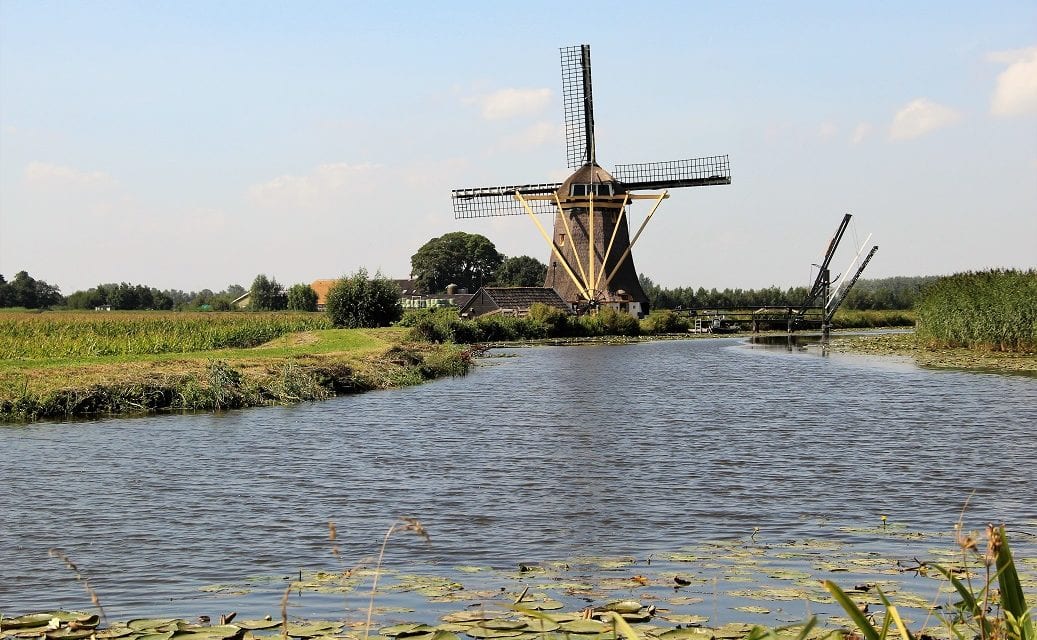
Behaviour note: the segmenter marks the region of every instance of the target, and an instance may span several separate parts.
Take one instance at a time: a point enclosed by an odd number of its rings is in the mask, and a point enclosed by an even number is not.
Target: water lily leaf
[[[170,640],[174,633],[173,629],[165,632],[146,633],[136,636],[136,640]]]
[[[132,629],[124,625],[120,626],[113,626],[102,630],[96,631],[96,637],[102,640],[112,640],[130,635],[130,634],[137,633]]]
[[[611,630],[611,626],[596,620],[577,619],[560,623],[561,630],[569,633],[580,634],[599,634]]]
[[[577,559],[578,562],[595,566],[599,568],[607,570],[624,568],[636,563],[636,558],[625,556],[627,557],[582,557]]]
[[[522,630],[510,629],[512,630],[490,629],[477,625],[467,629],[464,633],[475,638],[486,638],[490,639],[499,638],[509,638],[516,637],[522,634]]]
[[[712,630],[700,627],[683,627],[669,630],[658,635],[660,640],[709,640],[712,636]]]
[[[430,640],[460,640],[459,636],[455,633],[441,629],[437,629],[431,636]]]
[[[61,628],[54,630],[46,631],[46,637],[51,640],[80,640],[84,638],[87,638],[93,634],[93,629],[83,629],[73,630],[66,628]]]
[[[172,636],[174,640],[236,640],[242,637],[245,632],[245,628],[235,625],[215,625],[206,627],[199,626],[195,626],[175,631]]]
[[[291,637],[300,638],[312,638],[321,635],[325,635],[329,633],[336,633],[342,628],[342,624],[328,621],[317,621],[305,623],[291,623],[287,625],[287,635]]]
[[[720,639],[737,639],[744,638],[752,629],[753,625],[742,623],[730,623],[713,630],[714,637]]]
[[[154,618],[146,619],[134,619],[127,621],[126,625],[131,629],[139,631],[144,630],[163,630],[174,625],[179,620],[166,618]]]
[[[235,621],[235,624],[240,627],[247,630],[258,630],[274,628],[280,625],[281,621],[258,619],[253,620]]]
[[[607,603],[597,609],[601,611],[611,611],[619,613],[636,613],[645,607],[640,602],[631,600],[620,600]]]
[[[550,619],[546,616],[541,617],[535,617],[527,619],[528,629],[539,634],[556,631],[560,629],[560,624]]]
[[[666,602],[673,605],[678,606],[702,603],[704,599],[700,597],[688,596],[681,596],[667,599]]]
[[[699,626],[708,621],[710,619],[706,616],[698,615],[669,614],[665,615],[661,615],[660,617],[668,621],[678,624]]]
[[[741,606],[733,607],[732,610],[740,611],[748,613],[763,614],[769,614],[770,610],[762,607],[749,605],[750,606]]]
[[[506,630],[522,629],[528,625],[526,621],[513,620],[498,618],[483,622],[478,625],[487,629]]]
[[[471,611],[461,611],[448,614],[441,617],[440,619],[448,623],[454,623],[475,622],[492,619],[490,615],[484,611],[480,610],[475,610]]]
[[[433,628],[421,623],[403,623],[379,629],[379,633],[384,636],[391,637],[403,637],[432,631]]]
[[[49,613],[38,613],[36,614],[28,614],[12,618],[3,618],[3,625],[5,629],[15,629],[39,627],[46,626],[54,616]]]
[[[434,628],[438,631],[454,634],[459,633],[464,633],[473,626],[471,623],[466,624],[458,623],[442,623]]]

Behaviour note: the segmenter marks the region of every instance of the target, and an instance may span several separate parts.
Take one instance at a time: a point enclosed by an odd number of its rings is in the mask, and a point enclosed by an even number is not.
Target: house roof
[[[503,309],[528,310],[533,304],[540,303],[569,312],[569,307],[559,295],[555,289],[547,287],[484,287],[469,301],[463,306],[462,312],[473,305],[479,297],[480,293],[491,300],[498,308]]]
[[[328,292],[338,281],[338,279],[319,279],[312,282],[310,286],[317,295],[317,304],[322,305],[326,304]]]

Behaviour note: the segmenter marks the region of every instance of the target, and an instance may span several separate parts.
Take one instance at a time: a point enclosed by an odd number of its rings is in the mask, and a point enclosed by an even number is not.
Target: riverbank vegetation
[[[414,384],[443,375],[464,375],[470,363],[470,352],[461,346],[409,342],[404,329],[335,329],[324,314],[104,313],[53,312],[45,314],[7,312],[0,316],[0,422],[180,410],[216,410],[324,399],[333,395]]]
[[[591,315],[575,316],[542,304],[534,304],[526,317],[492,315],[470,320],[459,318],[455,309],[443,308],[412,310],[405,313],[398,324],[411,328],[412,339],[433,342],[454,342],[460,344],[570,338],[657,336],[674,334],[687,335],[695,327],[695,318],[670,309],[656,310],[640,321],[625,313],[606,307]],[[848,311],[838,313],[834,320],[835,328],[914,327],[912,312],[898,311]]]
[[[917,306],[918,318],[918,336],[927,346],[941,348],[965,348],[990,351],[1025,352],[1037,352],[1037,271],[992,270],[988,271],[963,273],[940,279],[927,287]]]

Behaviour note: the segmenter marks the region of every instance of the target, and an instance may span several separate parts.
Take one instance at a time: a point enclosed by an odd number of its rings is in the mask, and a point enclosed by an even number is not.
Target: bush
[[[317,310],[318,295],[308,284],[295,284],[287,291],[287,307],[289,310],[313,312]]]
[[[690,328],[690,324],[687,319],[670,310],[652,310],[649,315],[640,322],[641,331],[647,334],[654,335],[670,333],[686,333]]]
[[[608,335],[635,336],[640,334],[640,326],[638,320],[628,313],[619,311],[610,307],[600,308],[596,314],[579,317],[579,323],[585,330],[587,335],[599,336]]]
[[[378,274],[370,279],[365,269],[360,269],[354,275],[342,278],[329,289],[326,305],[327,314],[336,326],[354,328],[387,326],[399,320],[403,313],[400,297],[400,290],[394,282]]]
[[[535,303],[530,307],[529,316],[530,321],[542,329],[545,337],[561,337],[575,335],[576,331],[574,324],[575,317],[555,307],[539,303]]]

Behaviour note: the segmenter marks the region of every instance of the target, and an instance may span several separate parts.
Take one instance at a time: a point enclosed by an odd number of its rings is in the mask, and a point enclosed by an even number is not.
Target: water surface
[[[226,605],[249,615],[275,614],[283,579],[301,571],[340,567],[330,553],[327,522],[336,521],[344,565],[373,555],[395,517],[416,516],[432,535],[431,545],[406,534],[393,537],[387,563],[458,575],[456,566],[475,565],[501,569],[586,555],[646,558],[707,540],[753,539],[773,543],[821,537],[906,558],[925,553],[930,541],[911,548],[861,531],[877,527],[881,515],[911,531],[950,532],[970,494],[967,528],[1002,521],[1019,530],[1037,530],[1037,438],[1037,379],[924,370],[900,361],[853,357],[819,357],[816,353],[748,346],[738,339],[704,339],[611,346],[548,347],[497,352],[465,378],[284,408],[2,427],[0,436],[0,612],[90,606],[66,568],[46,552],[59,547],[85,571],[112,616],[198,615]],[[299,615],[327,615],[328,602],[315,596],[292,603]],[[249,594],[206,593],[204,585],[241,583],[256,578]],[[1023,536],[1014,545],[1032,552],[1034,538]]]

